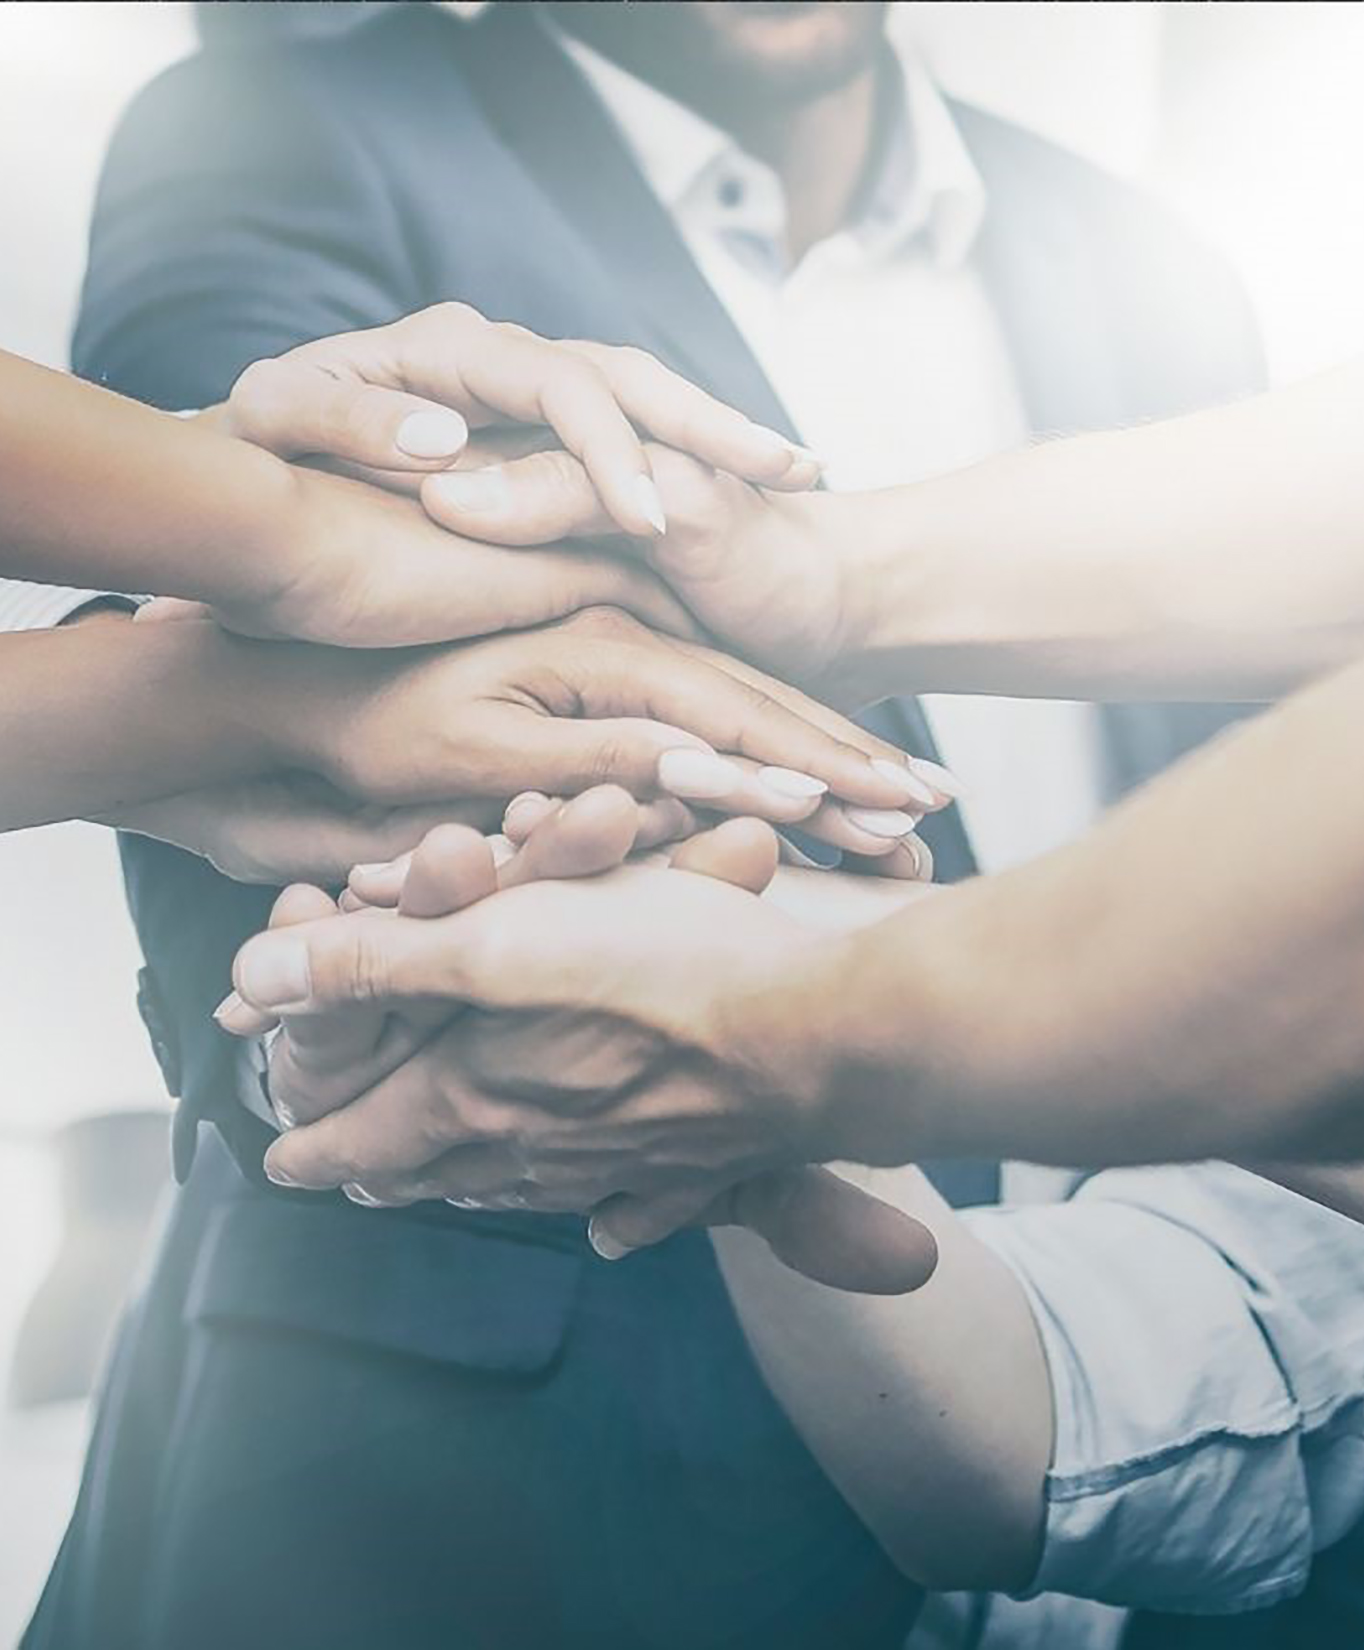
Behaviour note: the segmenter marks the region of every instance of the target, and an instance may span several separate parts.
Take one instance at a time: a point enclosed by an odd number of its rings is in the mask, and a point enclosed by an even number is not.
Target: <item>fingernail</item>
[[[657,771],[659,786],[677,796],[700,800],[721,798],[734,792],[743,782],[743,772],[737,765],[711,752],[689,747],[682,747],[663,752],[659,759]]]
[[[900,850],[908,854],[911,860],[915,877],[920,879],[923,875],[924,861],[921,845],[910,836],[901,842]]]
[[[780,796],[797,800],[808,800],[825,794],[829,788],[826,783],[806,773],[779,766],[765,766],[758,771],[757,777],[760,783]]]
[[[285,1102],[276,1098],[272,1098],[270,1104],[276,1119],[284,1131],[291,1130],[297,1126],[297,1117],[293,1109]]]
[[[311,991],[310,965],[306,943],[283,932],[257,940],[244,951],[238,966],[238,978],[242,995],[253,1004],[270,1009],[279,1009],[306,1001]]]
[[[467,444],[468,427],[462,415],[447,409],[433,409],[411,414],[400,425],[395,438],[395,445],[408,456],[421,459],[452,458]]]
[[[915,828],[919,820],[914,815],[901,811],[858,808],[848,808],[845,815],[850,823],[871,835],[885,839],[896,839],[909,835]]]
[[[370,877],[388,869],[393,862],[374,862],[355,864],[351,870],[351,876]]]
[[[815,467],[818,471],[823,471],[826,467],[824,459],[807,447],[795,444],[789,444],[796,462],[805,462]]]
[[[383,1203],[364,1190],[361,1186],[355,1183],[346,1183],[341,1188],[346,1198],[356,1205],[366,1208],[379,1208],[384,1207]]]
[[[632,1252],[630,1246],[624,1244],[602,1228],[595,1217],[588,1221],[587,1234],[589,1243],[600,1258],[607,1261],[618,1261]]]
[[[300,1183],[279,1168],[267,1157],[264,1163],[265,1172],[270,1181],[277,1186],[290,1189],[298,1188]]]
[[[533,791],[525,791],[512,798],[504,811],[503,821],[504,829],[515,816],[533,807],[537,812],[544,808],[548,801],[546,794]]]
[[[500,466],[491,466],[483,469],[445,472],[430,479],[426,485],[432,489],[448,504],[457,511],[476,514],[504,513],[510,505],[511,493],[504,471]]]
[[[782,863],[805,869],[822,871],[831,868],[825,866],[810,856],[782,835],[779,839],[779,852]]]
[[[516,857],[517,849],[505,834],[493,834],[486,838],[490,848],[495,868],[499,869]]]
[[[919,757],[912,757],[909,761],[915,772],[939,794],[953,800],[958,800],[966,795],[966,788],[960,780],[946,768],[935,762]]]
[[[906,800],[915,801],[926,807],[933,807],[937,801],[935,793],[912,772],[907,764],[886,758],[873,758],[870,764],[873,770],[882,778],[902,789]]]
[[[657,534],[664,535],[667,529],[666,518],[657,486],[650,476],[639,476],[635,483],[635,495],[642,513]]]
[[[228,994],[213,1012],[213,1019],[225,1030],[232,1032],[245,1031],[254,1027],[259,1019],[258,1011],[251,1009],[235,990]]]

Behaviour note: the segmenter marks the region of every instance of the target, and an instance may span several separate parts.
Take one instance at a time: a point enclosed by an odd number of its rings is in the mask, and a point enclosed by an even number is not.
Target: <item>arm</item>
[[[1364,653],[1364,478],[1358,433],[1364,420],[1364,359],[1287,388],[1228,406],[1138,428],[1053,442],[916,486],[868,496],[850,505],[851,527],[862,521],[865,553],[857,557],[853,664],[876,697],[919,682],[936,690],[1095,698],[1273,698]]]
[[[885,1301],[833,1293],[777,1266],[762,1246],[740,1232],[717,1232],[716,1245],[740,1319],[766,1379],[822,1465],[905,1572],[929,1587],[1068,1593],[1134,1607],[1204,1613],[1258,1608],[1301,1590],[1315,1555],[1353,1527],[1364,1501],[1354,1461],[1364,1435],[1364,1387],[1357,1352],[1363,1328],[1364,1232],[1242,1171],[1218,1165],[1105,1172],[1085,1180],[1066,1203],[947,1211],[913,1171],[875,1172],[865,1181],[875,1193],[931,1222],[940,1255],[934,1278],[919,1293]]]
[[[173,791],[247,776],[286,762],[289,755],[271,688],[277,674],[274,650],[230,636],[211,623],[137,624],[113,615],[72,628],[0,637],[0,765],[6,778],[0,806],[0,831],[103,813]]]
[[[858,1142],[868,1154],[982,1150],[1052,1162],[1110,1162],[1222,1155],[1340,1160],[1364,1156],[1364,1020],[1364,776],[1352,756],[1364,703],[1364,666],[1357,665],[1293,698],[1187,761],[1116,810],[1085,840],[1008,874],[954,889],[909,922],[897,918],[860,937],[828,965],[842,981],[845,1012],[829,1077],[852,1135],[866,1078],[881,1096],[884,1123]],[[1270,796],[1311,801],[1294,812],[1290,864]]]
[[[1364,421],[1364,361],[1286,389],[1218,409],[1128,430],[1056,441],[909,487],[864,494],[775,496],[705,472],[674,453],[653,457],[671,529],[665,539],[619,541],[650,562],[716,636],[746,655],[840,703],[863,704],[914,691],[1125,699],[1269,699],[1364,653],[1364,475],[1357,432]],[[428,479],[423,497],[433,516],[452,528],[510,544],[613,531],[579,469],[543,454],[500,467],[494,485],[466,493],[461,477]]]
[[[1067,1163],[1297,1155],[1310,1161],[1364,1158],[1364,1020],[1364,775],[1349,757],[1364,708],[1364,665],[1304,692],[1193,757],[1116,810],[1085,840],[1008,873],[963,884],[850,938],[836,941],[736,890],[664,879],[641,891],[647,909],[599,890],[589,913],[580,887],[549,883],[513,890],[441,921],[393,933],[382,973],[391,994],[436,992],[478,1006],[453,1054],[463,1071],[447,1125],[462,1140],[507,1127],[526,1140],[528,1157],[584,1209],[625,1190],[654,1200],[614,1207],[608,1227],[626,1245],[663,1236],[694,1213],[698,1188],[742,1179],[774,1165],[845,1158],[889,1165],[927,1155],[990,1155]],[[298,998],[343,999],[354,990],[355,960],[345,934],[321,923],[289,937],[259,936],[238,955],[238,990],[260,1008],[280,1007],[279,980],[292,977]],[[491,1039],[531,1036],[546,1009],[591,1035],[607,1105],[585,1117],[549,1044],[509,1088],[490,1056]],[[1294,874],[1279,874],[1281,835],[1264,799],[1267,785],[1313,800],[1298,822]],[[310,1154],[297,1136],[286,1144],[296,1172]]]

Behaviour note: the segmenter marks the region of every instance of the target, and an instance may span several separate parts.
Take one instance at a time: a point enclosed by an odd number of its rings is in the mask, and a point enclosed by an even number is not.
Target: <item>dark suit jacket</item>
[[[260,1134],[232,1091],[232,1046],[209,1021],[236,946],[265,922],[272,894],[230,885],[197,859],[133,838],[123,848],[130,898],[147,959],[143,1004],[180,1110],[176,1154],[183,1169],[200,1118],[213,1121],[258,1183],[240,1181],[215,1149],[202,1151],[152,1282],[117,1358],[74,1525],[29,1641],[66,1650],[272,1644],[713,1646],[895,1645],[916,1602],[797,1442],[751,1368],[704,1241],[690,1236],[617,1268],[594,1264],[575,1221],[464,1215],[444,1207],[377,1216],[260,1187]],[[527,7],[502,7],[469,30],[425,7],[400,6],[336,38],[222,45],[170,71],[138,97],[113,142],[100,191],[74,358],[79,372],[155,404],[180,408],[217,400],[249,360],[454,297],[542,332],[641,344],[761,421],[790,431],[790,420],[589,93]],[[1033,426],[1045,432],[1114,425],[1228,397],[1257,383],[1257,336],[1240,290],[1223,267],[1149,200],[1048,144],[973,109],[956,110],[991,196],[980,256],[1014,352]],[[1115,784],[1158,764],[1186,737],[1173,713],[1113,713]],[[935,848],[951,875],[970,871],[969,849],[950,821]]]

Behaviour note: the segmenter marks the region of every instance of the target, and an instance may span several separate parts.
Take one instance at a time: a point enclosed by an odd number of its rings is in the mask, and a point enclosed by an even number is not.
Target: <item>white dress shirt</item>
[[[968,1211],[963,1218],[1010,1264],[1031,1300],[1055,1392],[1056,1439],[1042,1561],[1029,1599],[932,1599],[912,1644],[1006,1650],[1110,1650],[1122,1630],[1123,1613],[1046,1591],[1059,1588],[1171,1610],[1234,1610],[1266,1605],[1301,1588],[1314,1550],[1340,1538],[1364,1506],[1364,1228],[1228,1166],[1112,1171],[1084,1177],[1006,1165],[1006,1207]],[[575,40],[563,43],[605,106],[710,283],[837,488],[885,487],[961,466],[1026,441],[1027,431],[1009,350],[972,255],[988,196],[945,103],[920,64],[901,55],[902,99],[860,220],[812,247],[794,267],[784,252],[784,201],[778,177],[725,133]],[[934,696],[925,705],[944,758],[971,788],[963,813],[980,865],[990,870],[1022,861],[1085,830],[1099,811],[1097,721],[1087,706]]]
[[[92,602],[107,599],[106,592],[62,586],[30,583],[0,578],[0,632],[14,632],[55,628],[76,611]]]
[[[780,182],[769,166],[747,154],[725,132],[567,36],[566,45],[610,111],[705,277],[729,313],[806,441],[825,461],[827,484],[844,490],[878,488],[926,478],[1025,444],[1029,434],[1011,357],[972,254],[987,204],[984,184],[941,97],[918,61],[902,58],[905,96],[860,222],[816,244],[793,268],[783,250],[785,210]],[[1100,766],[1092,707],[1053,701],[929,695],[922,702],[944,760],[968,787],[963,813],[981,869],[997,870],[1058,845],[1087,829],[1100,809]]]

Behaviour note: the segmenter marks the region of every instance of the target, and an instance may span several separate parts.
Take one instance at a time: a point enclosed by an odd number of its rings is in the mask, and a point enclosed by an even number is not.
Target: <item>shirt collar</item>
[[[925,65],[909,48],[897,45],[890,64],[892,100],[880,156],[856,223],[849,228],[869,256],[893,256],[921,236],[939,268],[957,268],[970,254],[986,212],[986,187],[946,102]],[[779,182],[768,166],[743,150],[731,135],[563,30],[554,31],[615,122],[660,201],[677,218],[712,208],[727,179],[747,184],[742,203],[720,201],[728,232],[745,238],[780,237],[783,207]]]

